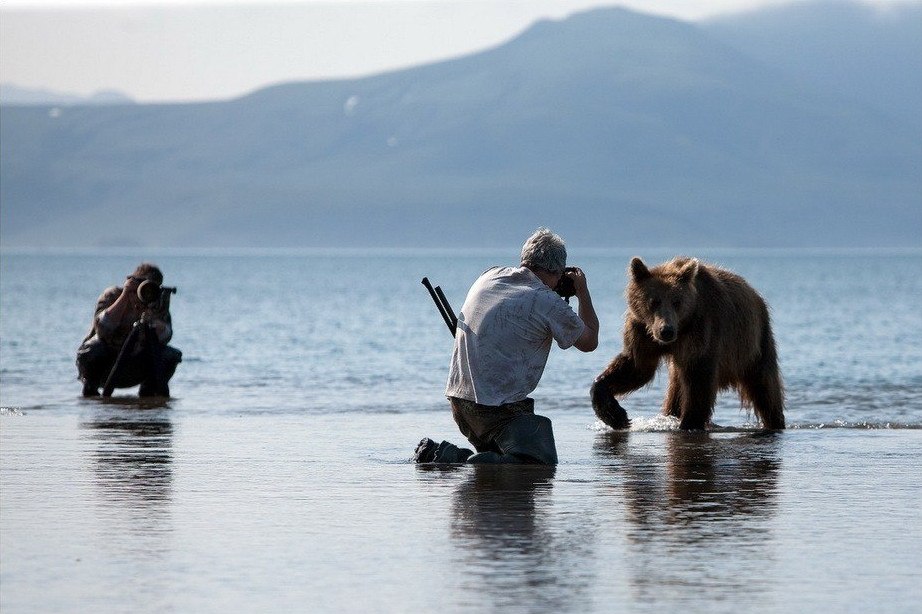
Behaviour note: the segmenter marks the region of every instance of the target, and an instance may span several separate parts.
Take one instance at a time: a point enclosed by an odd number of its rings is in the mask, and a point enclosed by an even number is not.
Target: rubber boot
[[[517,458],[519,462],[550,465],[556,465],[558,460],[551,422],[547,417],[531,414],[518,416],[509,422],[498,434],[493,440],[501,452],[501,457],[511,456]]]

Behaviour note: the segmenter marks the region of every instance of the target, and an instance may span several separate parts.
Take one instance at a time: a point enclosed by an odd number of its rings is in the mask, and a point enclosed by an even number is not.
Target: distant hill
[[[703,26],[616,9],[599,9],[558,21],[540,22],[504,46],[454,60],[360,79],[284,84],[227,103],[49,108],[0,106],[0,234],[4,245],[100,245],[124,243],[126,235],[145,245],[420,246],[515,245],[538,225],[550,225],[575,245],[614,246],[900,246],[922,244],[922,132],[895,114],[883,113],[828,85],[809,81],[738,50]]]
[[[114,90],[105,90],[96,92],[88,96],[82,96],[52,91],[47,89],[22,87],[9,83],[0,83],[0,105],[12,105],[43,106],[52,105],[67,106],[71,105],[124,104],[134,102],[131,98],[125,94]]]
[[[716,18],[704,23],[705,30],[734,48],[819,89],[839,93],[922,129],[922,3],[894,3],[886,5],[872,5],[844,2],[826,2],[794,4]]]

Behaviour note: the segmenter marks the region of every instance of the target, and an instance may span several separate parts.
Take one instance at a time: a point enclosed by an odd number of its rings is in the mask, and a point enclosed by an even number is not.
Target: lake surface
[[[712,433],[684,434],[658,415],[666,373],[623,403],[634,420],[631,432],[615,433],[596,422],[588,401],[588,385],[619,349],[627,262],[633,254],[657,263],[679,252],[580,251],[571,247],[571,263],[584,267],[602,325],[601,349],[589,354],[555,349],[535,397],[538,412],[553,419],[561,464],[557,467],[419,467],[407,461],[422,435],[462,443],[443,396],[452,339],[419,280],[425,275],[442,286],[456,310],[475,276],[493,264],[515,264],[519,251],[360,251],[2,252],[0,266],[0,607],[3,612],[88,611],[382,611],[651,612],[676,611],[738,612],[918,611],[922,587],[922,251],[684,251],[743,274],[770,303],[787,394],[788,431],[760,434],[732,394],[720,395]],[[184,354],[166,403],[139,402],[129,389],[106,401],[81,399],[73,361],[100,291],[122,279],[141,259],[155,260],[179,291],[173,299],[174,343]]]

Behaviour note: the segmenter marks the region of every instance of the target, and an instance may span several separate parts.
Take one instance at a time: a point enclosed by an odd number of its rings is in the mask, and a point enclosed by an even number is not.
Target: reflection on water
[[[765,577],[773,559],[770,521],[777,508],[777,488],[780,466],[778,447],[781,435],[773,433],[719,436],[708,433],[665,433],[665,450],[659,445],[651,448],[643,442],[634,443],[630,432],[600,434],[595,443],[595,454],[600,457],[618,461],[604,466],[621,477],[627,520],[627,567],[634,596],[641,602],[687,601],[704,588],[709,599],[737,599],[741,589],[754,598],[770,588],[757,580]]]
[[[146,541],[143,546],[153,551],[161,550],[165,545],[158,538],[170,530],[170,516],[172,496],[173,429],[168,401],[158,401],[118,398],[100,403],[89,420],[80,424],[94,445],[91,458],[95,485],[99,494],[98,501],[104,509],[113,540],[122,532],[137,536],[153,537],[155,541]]]
[[[469,476],[457,486],[453,494],[452,532],[455,536],[476,541],[474,545],[490,551],[492,556],[507,551],[519,555],[539,557],[544,546],[541,534],[542,528],[536,517],[536,507],[539,500],[548,498],[552,487],[556,468],[540,466],[482,466],[472,466]]]
[[[469,605],[490,610],[513,608],[521,608],[523,604],[536,603],[536,590],[542,595],[542,609],[546,611],[576,611],[586,605],[593,573],[580,564],[591,546],[591,533],[573,530],[568,523],[564,531],[559,530],[553,497],[555,467],[537,466],[480,465],[468,468],[470,472],[456,487],[452,495],[451,536],[463,554],[459,562],[465,569],[461,587],[475,600]]]
[[[459,590],[471,600],[461,605],[492,610],[511,608],[547,611],[597,611],[599,593],[629,594],[635,605],[659,604],[667,609],[695,603],[708,608],[716,599],[739,605],[740,595],[771,602],[773,586],[760,582],[778,563],[773,523],[778,507],[781,435],[756,433],[609,433],[598,434],[593,447],[596,468],[587,473],[580,467],[477,466],[430,469],[454,484],[451,491],[450,536],[459,554],[452,564]],[[619,556],[609,559],[613,544]]]
[[[918,511],[922,462],[922,430],[791,430],[762,438],[746,433],[687,434],[666,432],[595,433],[585,428],[588,417],[563,415],[554,420],[562,462],[556,469],[464,466],[429,471],[404,461],[408,448],[393,433],[431,432],[447,422],[444,413],[421,420],[411,414],[389,415],[384,429],[380,414],[353,414],[347,427],[336,417],[305,414],[304,418],[191,416],[177,408],[85,403],[78,420],[36,411],[0,419],[0,612],[93,610],[103,612],[350,611],[372,602],[385,613],[429,609],[448,612],[799,612],[886,611],[917,612],[922,528]],[[381,453],[359,451],[358,444],[375,449]]]

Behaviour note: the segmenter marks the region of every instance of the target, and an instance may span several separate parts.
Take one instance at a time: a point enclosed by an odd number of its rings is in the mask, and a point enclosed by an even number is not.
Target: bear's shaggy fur
[[[591,392],[593,408],[600,419],[613,428],[627,428],[631,422],[615,398],[640,388],[651,382],[662,359],[668,361],[670,378],[662,413],[679,418],[682,430],[702,430],[710,421],[718,391],[732,387],[738,390],[743,403],[751,406],[764,428],[781,430],[786,426],[783,413],[784,395],[767,305],[758,293],[741,277],[731,272],[687,258],[678,258],[650,269],[636,256],[629,266],[630,280],[626,292],[628,308],[623,335],[623,350],[597,378]]]

